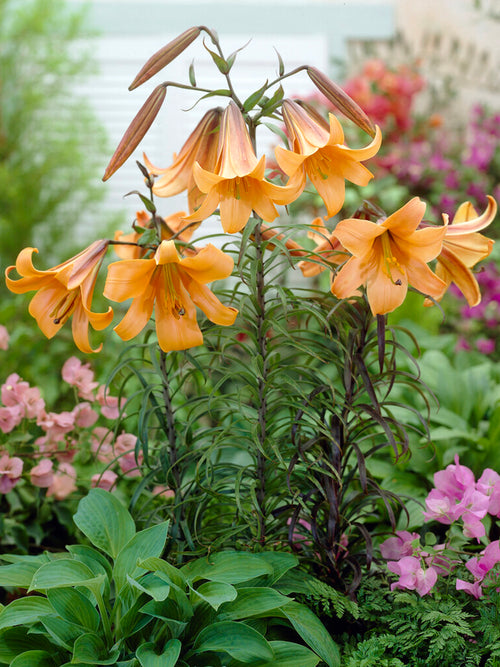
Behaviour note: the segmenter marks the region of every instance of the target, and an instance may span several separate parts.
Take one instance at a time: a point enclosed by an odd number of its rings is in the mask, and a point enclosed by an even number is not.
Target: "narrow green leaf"
[[[157,654],[154,648],[154,644],[151,642],[143,644],[136,650],[136,655],[140,663],[141,667],[174,667],[176,664],[181,651],[182,645],[178,639],[169,639],[166,643],[162,652]]]
[[[3,608],[0,614],[0,629],[25,624],[32,624],[36,622],[42,617],[53,612],[52,608],[49,602],[45,597],[37,596],[27,596],[27,597],[16,599],[7,606]]]
[[[262,98],[268,86],[268,79],[263,86],[253,93],[244,101],[243,106],[244,111],[250,111]]]
[[[320,656],[325,663],[330,667],[340,667],[340,654],[337,646],[321,622],[313,612],[304,605],[295,602],[291,602],[282,608],[282,612],[289,621],[300,636],[316,654]]]
[[[229,621],[214,623],[202,630],[196,638],[194,650],[195,653],[210,652],[225,652],[236,660],[246,663],[253,663],[259,660],[268,662],[273,659],[274,653],[270,643],[258,632],[246,624]]]
[[[122,548],[116,558],[113,573],[118,592],[126,582],[127,574],[134,578],[145,572],[144,568],[137,565],[138,561],[144,558],[155,557],[159,557],[163,552],[167,536],[169,522],[167,521],[139,532]]]
[[[196,87],[196,80],[194,66],[194,62],[191,62],[189,69],[189,79],[191,86]]]
[[[115,496],[102,489],[96,488],[90,490],[88,495],[79,502],[78,509],[74,517],[74,521],[77,526],[89,539],[94,546],[115,558],[123,547],[130,541],[135,533],[135,524],[129,512]]]

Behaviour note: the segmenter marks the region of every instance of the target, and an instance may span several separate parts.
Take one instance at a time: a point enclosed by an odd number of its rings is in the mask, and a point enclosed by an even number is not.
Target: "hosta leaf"
[[[24,652],[35,649],[40,650],[51,651],[53,646],[49,639],[39,634],[28,634],[29,628],[21,626],[16,627],[9,627],[0,632],[0,663],[5,663],[10,664],[13,659],[18,655]]]
[[[109,652],[102,639],[97,635],[93,633],[87,633],[80,636],[75,642],[73,652],[73,658],[72,662],[78,662],[87,663],[91,665],[115,665],[119,656],[119,650],[115,649]]]
[[[38,561],[33,562],[27,561],[22,561],[13,564],[2,566],[0,568],[0,586],[7,587],[23,588],[28,589],[31,583],[33,576],[42,564]]]
[[[284,615],[290,622],[296,631],[309,647],[323,659],[329,667],[340,667],[340,654],[337,646],[321,622],[312,611],[304,605],[294,602],[283,606],[282,611]]]
[[[113,573],[117,588],[119,591],[126,581],[127,575],[135,578],[145,572],[144,568],[137,565],[137,561],[150,557],[159,557],[162,553],[164,549],[167,536],[169,522],[168,521],[150,527],[136,534],[132,538],[122,549],[119,553],[116,559]]]
[[[25,624],[33,624],[45,615],[53,613],[52,607],[49,602],[45,597],[37,596],[27,596],[29,597],[20,598],[13,601],[0,612],[0,629]]]
[[[186,579],[181,570],[175,567],[163,559],[156,557],[150,557],[138,562],[138,565],[146,570],[150,570],[157,573],[161,573],[166,576],[168,581],[183,589],[186,587]]]
[[[156,601],[163,601],[168,597],[170,590],[170,585],[166,582],[150,573],[138,580],[134,579],[127,574],[127,580],[130,585],[147,594]]]
[[[69,622],[80,625],[89,630],[97,631],[100,625],[100,616],[97,610],[87,597],[78,591],[71,588],[58,588],[47,591],[47,598],[57,614]]]
[[[194,649],[194,653],[211,652],[223,652],[228,654],[234,659],[244,663],[254,663],[258,661],[270,662],[274,656],[273,648],[262,635],[254,629],[244,624],[230,621],[224,621],[218,623],[214,623],[202,630],[197,637]]]
[[[192,593],[190,594],[196,598],[206,601],[213,609],[217,610],[223,603],[235,600],[238,594],[237,590],[232,585],[219,582],[213,582],[209,581],[204,583],[196,589],[191,589]]]
[[[181,569],[187,580],[193,582],[202,579],[232,584],[239,584],[250,580],[256,577],[273,573],[273,569],[271,565],[257,555],[245,552],[238,552],[223,552],[204,558],[198,559],[189,563]]]
[[[304,646],[295,643],[282,641],[271,641],[270,644],[274,652],[274,657],[272,662],[264,662],[258,663],[253,667],[314,667],[320,662],[320,658],[308,648]]]
[[[59,587],[83,585],[96,578],[93,572],[83,563],[69,559],[48,562],[39,568],[33,577],[31,585],[29,590],[44,590]]]
[[[142,645],[136,650],[136,655],[140,663],[141,667],[173,667],[176,665],[182,646],[181,642],[177,639],[169,639],[166,643],[162,652],[158,654],[154,649],[154,644],[150,642]]]
[[[53,615],[54,616],[47,616],[39,620],[52,638],[54,643],[65,648],[70,651],[72,651],[75,640],[82,635],[85,630],[82,626],[75,624]]]
[[[56,665],[50,653],[42,650],[30,650],[17,656],[10,664],[10,667],[55,667]]]
[[[293,601],[271,588],[260,587],[238,588],[238,596],[234,601],[226,603],[220,610],[219,617],[229,620],[239,620],[262,614],[281,607]]]
[[[135,533],[135,524],[130,514],[120,501],[111,493],[95,487],[89,491],[88,495],[79,502],[78,509],[74,517],[74,521],[77,526],[89,539],[94,546],[115,558],[124,546],[131,540]]]

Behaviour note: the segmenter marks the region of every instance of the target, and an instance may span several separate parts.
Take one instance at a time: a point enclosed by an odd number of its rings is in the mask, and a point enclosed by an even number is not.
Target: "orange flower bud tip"
[[[148,80],[176,58],[180,54],[197,38],[200,33],[200,27],[191,27],[159,50],[146,62],[129,87],[129,91],[133,90]]]
[[[102,180],[105,181],[120,168],[137,147],[140,142],[154,121],[162,105],[166,95],[167,85],[163,84],[154,89],[126,131],[106,169]]]
[[[311,80],[319,91],[340,111],[373,138],[376,133],[375,125],[361,108],[346,92],[319,70],[314,67],[307,67],[307,72]]]

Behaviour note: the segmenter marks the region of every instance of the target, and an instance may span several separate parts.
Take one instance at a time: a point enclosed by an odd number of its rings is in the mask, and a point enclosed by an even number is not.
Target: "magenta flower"
[[[424,569],[420,559],[412,556],[406,556],[397,561],[392,561],[387,564],[389,570],[394,573],[400,576],[399,580],[391,585],[391,591],[397,588],[402,589],[416,590],[421,597],[429,593],[437,581],[437,572],[432,565]]]
[[[475,486],[475,480],[473,472],[465,466],[459,464],[459,457],[457,453],[454,459],[455,463],[447,466],[445,470],[439,471],[434,474],[434,481],[435,487],[446,495],[457,500],[461,500],[465,490]]]
[[[396,535],[385,540],[380,546],[380,550],[383,557],[387,560],[398,560],[405,556],[410,556],[414,553],[416,540],[420,539],[419,533],[411,533],[407,531],[396,531]]]

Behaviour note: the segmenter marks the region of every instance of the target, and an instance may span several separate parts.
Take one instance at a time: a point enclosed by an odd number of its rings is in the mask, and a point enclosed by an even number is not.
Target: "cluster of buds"
[[[363,163],[376,154],[381,145],[381,132],[348,94],[314,67],[304,66],[286,73],[281,58],[279,76],[242,102],[235,92],[229,75],[237,54],[224,58],[216,35],[202,25],[186,31],[153,56],[140,71],[130,88],[136,88],[164,68],[205,31],[218,51],[207,50],[227,83],[227,89],[217,92],[230,101],[224,108],[215,107],[206,113],[168,167],[155,167],[147,157],[141,168],[151,195],[149,200],[141,195],[150,215],[141,213],[131,235],[118,232],[113,240],[99,240],[73,258],[47,271],[39,271],[32,264],[33,247],[24,249],[6,273],[7,287],[17,293],[37,290],[29,308],[44,333],[50,338],[72,317],[73,336],[80,351],[94,351],[89,342],[89,325],[98,331],[108,326],[114,317],[111,307],[104,313],[92,312],[91,305],[97,275],[109,246],[114,246],[121,259],[109,265],[103,295],[112,302],[132,301],[127,313],[113,329],[126,342],[141,333],[154,312],[158,342],[163,351],[187,349],[202,344],[203,336],[197,320],[197,306],[214,324],[228,326],[234,323],[238,310],[222,304],[206,284],[229,277],[233,269],[233,258],[211,244],[198,248],[191,243],[191,233],[217,210],[224,233],[241,233],[252,217],[261,228],[261,237],[268,243],[277,235],[263,223],[272,223],[279,215],[278,208],[297,200],[309,181],[324,201],[327,219],[337,215],[344,203],[346,181],[365,187],[373,176]],[[290,255],[310,256],[300,264],[305,276],[328,268],[332,273],[331,292],[340,299],[352,298],[364,287],[373,315],[385,315],[404,302],[409,285],[430,298],[429,304],[439,300],[451,282],[456,283],[473,306],[481,297],[471,268],[490,253],[492,242],[477,233],[491,223],[496,213],[496,202],[490,197],[487,210],[479,217],[468,203],[459,209],[453,223],[433,226],[424,221],[425,204],[416,197],[392,215],[379,214],[374,221],[356,217],[340,221],[331,234],[323,233],[323,240],[311,253],[288,240]],[[307,104],[284,97],[283,80],[303,70],[320,92],[350,120],[372,137],[366,147],[353,149],[345,146],[343,129],[333,112],[326,120]],[[189,85],[166,82],[156,87],[128,128],[106,170],[104,180],[110,177],[135,150],[161,109],[169,85],[213,95],[217,93],[198,87],[191,67]],[[266,178],[266,156],[256,154],[255,128],[266,119],[284,121],[289,138],[288,146],[276,146],[275,157],[286,182],[278,184]],[[152,196],[168,197],[186,191],[188,210],[165,220],[158,215]],[[427,264],[437,259],[435,273]],[[13,279],[14,268],[21,277]]]

